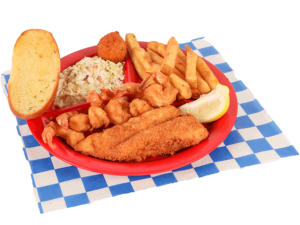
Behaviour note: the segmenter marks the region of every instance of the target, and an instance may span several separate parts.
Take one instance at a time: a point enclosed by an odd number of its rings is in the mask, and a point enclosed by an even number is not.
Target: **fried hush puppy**
[[[111,61],[115,63],[122,62],[124,61],[127,54],[127,50],[125,42],[121,36],[120,35],[118,31],[114,32],[112,32],[108,34],[101,38],[97,46],[97,55],[102,58],[102,59]]]

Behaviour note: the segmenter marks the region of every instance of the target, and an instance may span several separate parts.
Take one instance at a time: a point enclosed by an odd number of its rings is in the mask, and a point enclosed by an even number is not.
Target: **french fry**
[[[162,61],[163,61],[163,57],[162,57],[158,54],[152,50],[148,47],[147,48],[147,52],[151,58],[153,62],[157,63],[157,64],[161,65]]]
[[[167,46],[161,43],[158,43],[157,49],[157,53],[161,55],[163,57],[167,56],[166,55],[166,52]]]
[[[126,33],[125,40],[126,46],[128,51],[131,58],[133,58],[133,56],[132,49],[136,47],[140,47],[140,46],[134,34],[130,33],[128,33],[127,35]]]
[[[188,99],[192,97],[192,92],[190,87],[188,83],[180,78],[176,75],[173,73],[168,77],[171,79],[169,79],[172,85],[177,89],[178,89],[180,95],[180,99],[182,97],[184,99]]]
[[[139,47],[136,47],[132,49],[134,57],[136,57],[138,59],[145,69],[146,70],[151,70],[152,64],[151,66],[152,61],[150,57],[144,49]]]
[[[152,41],[150,42],[149,43],[147,49],[149,49],[153,51],[155,53],[159,55],[163,58],[165,57],[166,53],[166,46],[164,44],[153,41]],[[178,56],[176,57],[175,66],[176,70],[179,71],[184,77],[185,71],[186,64],[185,66],[186,57],[183,62]],[[173,73],[177,74],[176,71],[173,70]],[[178,53],[181,52],[183,54],[181,50],[179,49]]]
[[[149,49],[161,56],[163,58],[165,57],[166,51],[166,46],[164,44],[156,42],[157,41],[152,41],[148,43],[147,49]]]
[[[174,67],[173,73],[179,77],[183,80],[185,80],[184,74],[183,76],[182,73],[175,68]]]
[[[161,64],[163,60],[163,56],[162,58],[160,55],[153,51],[149,48],[147,46],[147,52],[151,58],[153,62],[158,63],[156,64]]]
[[[197,56],[191,48],[190,49],[188,45],[184,46],[186,47],[187,54],[186,61],[186,68],[185,79],[186,81],[190,86],[193,89],[197,88],[197,81],[196,70]]]
[[[210,92],[211,90],[209,86],[206,82],[200,75],[199,73],[196,73],[197,77],[197,89],[200,93],[201,94],[206,94]]]
[[[170,82],[179,92],[183,97],[185,99],[191,98],[191,91],[189,85],[182,79],[178,76],[176,74],[172,73],[170,76],[166,76],[167,75],[163,74]],[[153,62],[151,64],[149,61],[147,54],[144,49],[138,48],[134,48],[133,51],[134,55],[135,53],[140,60],[141,58],[141,62],[144,66],[145,64],[146,71],[156,71],[160,73],[161,66]],[[172,78],[170,77],[172,74],[173,75]],[[175,75],[175,79],[174,77]]]
[[[165,51],[160,53],[158,50],[158,47],[160,42],[154,40],[150,40],[152,41],[149,41],[147,48],[148,49],[149,49],[155,52],[160,55],[160,56],[165,57],[166,50],[163,50]]]
[[[197,61],[196,67],[201,76],[207,83],[212,90],[214,90],[219,82],[215,75],[213,73],[201,57],[198,56]]]
[[[181,93],[178,93],[177,96],[177,101],[180,101],[186,99],[179,94]]]
[[[160,55],[153,51],[149,48],[147,48],[147,52],[150,56],[154,63],[158,63],[156,64],[161,65],[163,60],[163,56],[162,58]],[[180,78],[184,80],[185,79],[183,74],[178,70],[176,69],[178,68],[174,68],[173,71],[173,73],[180,77]]]
[[[175,64],[175,68],[179,71],[185,76],[186,65],[185,62],[184,63],[181,59],[180,60],[177,56]]]
[[[191,89],[192,93],[192,99],[196,99],[200,98],[201,94],[198,90],[199,89]]]
[[[157,64],[153,63],[150,57],[146,51],[142,48],[138,47],[139,48],[133,48],[133,54],[137,59],[143,66],[145,69],[145,71],[154,71],[161,72],[160,69],[162,68]],[[149,75],[148,73],[147,77]]]
[[[153,67],[157,69],[155,70],[159,72],[161,68],[159,64],[153,62],[151,65]]]
[[[181,99],[190,98],[189,95],[194,99],[198,99],[202,94],[206,94],[215,89],[218,83],[219,83],[217,79],[210,69],[201,57],[197,56],[196,65],[196,83],[195,80],[195,76],[194,69],[192,73],[186,73],[186,70],[191,71],[190,67],[194,68],[195,61],[195,54],[189,46],[186,46],[187,53],[192,51],[191,58],[187,61],[187,56],[180,50],[177,42],[174,37],[170,39],[167,46],[161,43],[154,41],[148,42],[147,52],[139,46],[138,42],[134,34],[126,34],[125,42],[135,68],[143,80],[150,75],[144,71],[156,71],[161,72],[165,75],[169,75],[168,79],[169,79],[173,86],[179,90],[178,98]],[[189,85],[187,81],[189,81]]]
[[[133,53],[133,48],[135,48],[140,47],[138,42],[134,34],[128,33],[127,35],[126,33],[125,40],[126,46],[130,56],[133,64],[136,70],[136,71],[140,77],[144,80],[145,78],[149,76],[150,75],[146,73],[145,70],[144,66],[142,65],[138,59]],[[151,83],[155,83],[153,80]]]
[[[197,61],[196,68],[198,72],[199,72],[202,78],[206,81],[209,86],[211,90],[214,90],[219,82],[218,80],[207,65],[204,61],[200,56],[197,56]],[[184,53],[179,49],[178,54],[178,58],[180,58],[182,60],[186,61],[186,57]],[[189,48],[191,49],[192,48],[188,47]]]
[[[177,54],[179,49],[179,45],[178,43],[174,37],[171,37],[167,45],[166,52],[165,56],[161,65],[161,72],[167,75],[171,75],[172,72],[174,67],[175,67],[175,61],[177,57]]]
[[[211,88],[210,87],[202,77],[198,71],[198,58],[200,58],[199,56],[197,59],[197,69],[196,73],[197,77],[197,87],[198,91],[202,94],[206,94],[210,92],[211,90]],[[185,64],[186,60],[186,56],[179,48],[178,54],[176,59],[175,68],[183,74],[185,75],[186,66]],[[155,41],[152,41],[148,44],[148,48],[163,57],[164,57],[166,53],[166,46],[163,44],[159,43]]]
[[[178,54],[179,55],[177,55],[179,59],[180,59],[184,62],[186,62],[186,55],[181,51],[183,50],[179,49]]]

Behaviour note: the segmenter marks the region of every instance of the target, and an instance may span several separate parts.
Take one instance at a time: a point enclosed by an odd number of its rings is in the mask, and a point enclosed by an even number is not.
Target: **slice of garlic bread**
[[[51,33],[43,30],[36,30],[28,30],[22,33],[15,44],[13,54],[11,75],[8,84],[8,98],[10,107],[15,116],[24,119],[29,119],[37,117],[44,113],[49,108],[53,101],[57,91],[60,72],[60,57],[58,48],[56,42]]]

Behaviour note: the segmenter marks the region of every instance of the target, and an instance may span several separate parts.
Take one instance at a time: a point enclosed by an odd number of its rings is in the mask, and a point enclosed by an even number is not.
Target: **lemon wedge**
[[[211,91],[210,93],[203,95],[198,99],[190,103],[185,104],[180,107],[179,108],[179,109],[184,116],[187,113],[194,115],[198,122],[205,123],[207,123],[215,121],[222,117],[227,111],[229,107],[230,98],[229,97],[229,88],[226,86],[219,84],[216,87],[216,89]]]

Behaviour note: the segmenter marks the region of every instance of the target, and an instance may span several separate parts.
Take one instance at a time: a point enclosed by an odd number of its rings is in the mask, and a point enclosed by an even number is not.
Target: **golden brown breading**
[[[74,130],[80,132],[84,132],[90,129],[91,127],[91,125],[89,120],[89,116],[86,114],[80,113],[80,114],[73,116],[69,119],[69,127]]]
[[[151,110],[143,114],[139,117],[134,117],[130,119],[126,122],[120,125],[117,125],[104,131],[104,132],[97,135],[91,135],[86,138],[76,145],[74,149],[80,152],[91,155],[98,158],[106,159],[110,160],[110,155],[113,148],[124,141],[142,131],[149,128],[165,122],[175,118],[180,115],[180,111],[173,106],[168,106],[164,107]]]
[[[74,148],[76,151],[80,151],[82,153],[86,155],[90,155],[93,156],[94,151],[93,142],[94,138],[100,138],[102,134],[103,133],[93,133],[85,138],[85,139],[80,141]]]
[[[136,98],[138,99],[134,99],[129,105],[130,111],[131,114],[135,117],[142,115],[144,113],[153,109],[152,107],[147,101],[140,99]]]
[[[102,59],[111,61],[115,63],[122,62],[124,61],[127,54],[127,50],[125,42],[121,36],[120,35],[118,31],[114,32],[112,32],[108,34],[101,38],[98,44],[97,49],[97,55],[102,58]]]
[[[197,144],[201,141],[207,138],[208,134],[209,134],[206,128],[200,123],[192,115],[188,115],[173,119],[167,122],[153,127],[145,130],[130,138],[124,142],[114,148],[112,151],[118,154],[114,154],[115,158],[112,160],[123,161],[140,161],[148,157],[152,157],[164,155],[173,155],[175,152]]]
[[[110,121],[108,117],[107,116],[106,112],[102,109],[98,107],[90,107],[88,111],[88,112],[90,123],[94,129],[97,129],[103,126],[107,127],[109,125]]]
[[[129,120],[132,116],[129,109],[129,103],[123,99],[122,98],[118,98],[116,99],[111,99],[105,107],[104,110],[106,112],[107,116],[112,123],[116,125],[121,124]]]
[[[85,139],[85,137],[83,133],[75,131],[71,129],[67,129],[67,130],[62,127],[55,122],[52,121],[45,127],[43,132],[42,135],[43,140],[46,144],[47,142],[51,148],[54,149],[55,147],[52,143],[52,137],[56,136],[61,137],[66,140],[66,143],[72,147],[74,148],[79,142]]]

